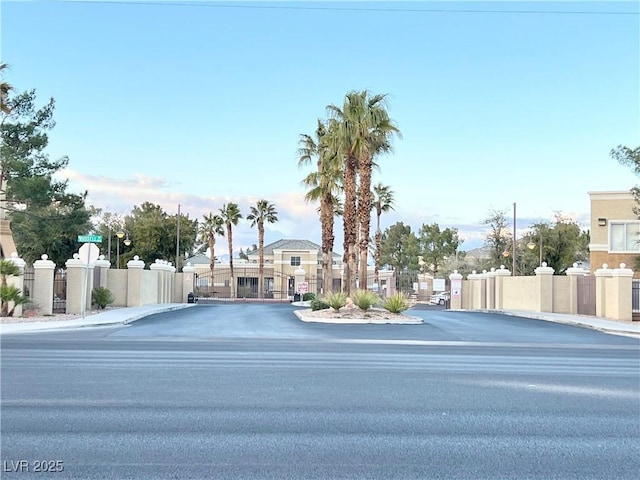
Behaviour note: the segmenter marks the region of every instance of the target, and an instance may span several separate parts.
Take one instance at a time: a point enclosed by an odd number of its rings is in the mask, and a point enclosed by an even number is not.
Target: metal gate
[[[263,286],[261,292],[259,286],[260,282],[258,271],[254,268],[248,268],[241,265],[233,269],[233,289],[231,283],[231,271],[229,267],[216,267],[212,272],[200,273],[195,276],[194,292],[199,301],[215,300],[278,301],[286,302],[293,298],[294,293],[294,277],[281,274],[270,269],[265,269],[263,276]],[[318,287],[317,281],[308,281],[308,292],[316,292]]]
[[[53,313],[65,313],[66,311],[67,282],[66,270],[64,269],[60,268],[55,270],[53,284]]]
[[[577,313],[583,315],[588,315],[595,316],[596,312],[596,280],[595,276],[588,275],[590,276],[581,276],[577,277]]]
[[[636,321],[640,320],[640,279],[632,279],[632,320]]]
[[[23,288],[22,292],[23,296],[27,297],[29,304],[33,301],[34,284],[35,272],[34,268],[31,266],[27,266],[29,267],[25,267],[23,275]],[[25,308],[32,308],[30,305]]]

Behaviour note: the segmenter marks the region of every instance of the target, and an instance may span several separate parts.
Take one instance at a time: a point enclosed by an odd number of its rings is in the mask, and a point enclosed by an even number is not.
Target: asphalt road
[[[161,314],[124,327],[10,335],[1,338],[1,478],[154,479],[467,479],[636,479],[640,466],[640,341],[549,322],[496,315],[421,310],[411,312],[426,319],[425,325],[323,325],[299,323],[288,305],[238,305],[224,304]],[[55,473],[35,473],[36,467],[59,471]]]

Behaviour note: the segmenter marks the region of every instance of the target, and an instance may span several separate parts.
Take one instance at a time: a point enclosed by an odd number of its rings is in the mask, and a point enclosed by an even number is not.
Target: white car
[[[442,292],[438,292],[434,294],[430,297],[430,303],[435,304],[441,305],[445,305],[446,302],[450,300],[450,292],[446,291]]]

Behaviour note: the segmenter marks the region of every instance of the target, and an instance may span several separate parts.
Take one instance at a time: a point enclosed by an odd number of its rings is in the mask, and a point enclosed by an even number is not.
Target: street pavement
[[[195,304],[189,304],[178,303],[174,304],[154,304],[135,307],[110,309],[105,312],[81,318],[70,320],[49,320],[45,322],[31,322],[4,324],[0,324],[0,335],[4,334],[30,332],[66,328],[75,328],[127,324],[157,314],[199,306]],[[615,334],[634,336],[640,336],[640,322],[619,322],[596,317],[581,315],[573,315],[543,312],[533,312],[517,310],[475,310],[479,313],[496,314],[541,320],[592,329]],[[412,316],[415,311],[442,311],[440,307],[417,305],[408,311]],[[300,303],[288,305],[297,309],[306,309],[307,305]],[[218,306],[222,306],[228,302],[223,302]],[[463,309],[456,312],[464,312]]]
[[[2,478],[115,479],[635,479],[640,468],[640,407],[639,340],[575,326],[496,314],[417,309],[411,312],[425,319],[422,325],[344,325],[303,323],[294,316],[292,305],[221,304],[203,305],[156,314],[131,323],[3,335],[0,339],[2,430]],[[35,473],[42,460],[57,473]]]

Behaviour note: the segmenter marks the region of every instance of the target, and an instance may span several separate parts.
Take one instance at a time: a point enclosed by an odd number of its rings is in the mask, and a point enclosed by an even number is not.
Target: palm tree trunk
[[[264,269],[264,255],[263,251],[264,239],[264,226],[261,222],[258,223],[259,243],[259,282],[258,286],[259,290],[259,298],[264,298],[263,284],[264,280],[263,275],[264,277],[263,267]]]
[[[345,180],[345,199],[343,221],[344,221],[345,241],[345,250],[347,254],[347,262],[345,266],[344,280],[345,284],[345,292],[349,297],[355,289],[356,256],[355,251],[357,220],[356,210],[357,204],[356,168],[357,160],[354,156],[347,157],[344,176]]]
[[[381,253],[380,251],[381,245],[381,237],[382,235],[378,226],[375,236],[375,242],[376,246],[375,257],[374,278],[374,282],[379,285],[379,273]],[[378,221],[379,223],[379,216]]]
[[[360,275],[360,289],[367,290],[367,263],[369,242],[371,210],[371,175],[372,171],[371,158],[367,155],[360,163],[360,191],[358,207],[358,216],[360,228],[360,242],[359,246],[360,260],[360,265],[359,269]]]
[[[230,272],[230,297],[235,300],[235,283],[233,263],[233,248],[232,229],[230,225],[227,229],[227,233],[229,253],[230,259],[229,258]]]
[[[326,192],[321,199],[321,217],[322,239],[322,265],[323,279],[322,288],[325,295],[331,293],[333,289],[333,276],[332,253],[334,240],[333,231],[333,223],[334,217],[333,204],[331,192]]]

